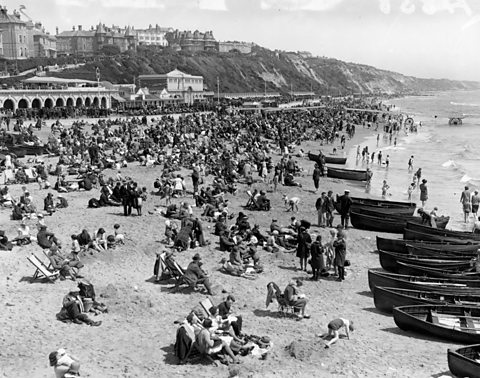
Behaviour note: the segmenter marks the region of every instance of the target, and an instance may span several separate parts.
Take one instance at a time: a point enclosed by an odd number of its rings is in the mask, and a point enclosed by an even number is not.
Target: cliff
[[[295,91],[313,91],[317,93],[336,95],[354,93],[416,93],[428,91],[480,89],[480,82],[456,81],[441,79],[421,79],[364,65],[349,63],[334,59],[321,57],[307,57],[303,54],[272,51],[256,46],[250,54],[206,52],[189,53],[185,52],[176,52],[169,49],[161,50],[141,46],[136,53],[130,52],[113,57],[98,58],[75,70],[67,70],[54,76],[81,78],[95,80],[95,66],[100,67],[101,79],[116,83],[132,83],[136,75],[144,74],[165,73],[177,68],[182,71],[195,75],[203,75],[206,88],[217,91],[217,77],[219,78],[220,92],[258,92],[269,91],[287,92],[291,89]]]

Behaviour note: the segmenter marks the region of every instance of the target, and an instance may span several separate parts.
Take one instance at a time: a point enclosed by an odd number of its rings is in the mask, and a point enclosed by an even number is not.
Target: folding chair
[[[36,270],[33,276],[31,281],[33,282],[34,281],[42,276],[51,282],[54,282],[55,279],[58,278],[60,272],[57,270],[51,270],[40,260],[39,260],[37,256],[32,253],[32,255],[27,257],[28,261],[30,261],[36,268]]]
[[[205,298],[205,299],[199,302],[204,311],[206,312],[206,316],[209,317],[210,317],[210,311],[213,306],[213,304],[210,299],[211,298]]]
[[[281,314],[285,315],[289,313],[289,312],[294,313],[294,307],[290,306],[284,296],[277,284],[271,281],[267,286],[267,294],[266,307],[268,308],[269,304],[273,302],[273,298],[275,298],[277,302],[278,306],[278,310]]]

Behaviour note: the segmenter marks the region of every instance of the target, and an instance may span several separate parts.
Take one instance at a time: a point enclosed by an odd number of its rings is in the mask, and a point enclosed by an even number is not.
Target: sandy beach
[[[455,345],[398,329],[391,316],[380,313],[375,309],[368,285],[367,269],[380,267],[375,244],[376,233],[352,229],[347,231],[347,257],[351,262],[345,283],[327,279],[316,282],[307,279],[311,276],[295,269],[300,266],[294,254],[259,251],[265,270],[255,281],[231,276],[219,272],[221,258],[228,255],[218,250],[218,237],[211,234],[213,223],[203,222],[210,245],[176,254],[176,260],[183,266],[187,266],[195,252],[201,254],[205,269],[209,271],[216,295],[211,300],[218,305],[229,293],[235,295],[234,311],[244,316],[244,333],[270,337],[273,343],[272,351],[264,361],[252,356],[242,357],[240,365],[216,366],[209,364],[178,365],[173,349],[177,327],[173,321],[182,318],[206,296],[201,293],[170,292],[173,281],[156,284],[152,278],[156,252],[164,250],[164,218],[157,214],[149,214],[160,201],[159,197],[149,196],[143,207],[143,216],[124,217],[121,207],[87,209],[89,198],[99,197],[99,189],[88,192],[73,192],[66,195],[70,206],[46,218],[46,223],[68,249],[71,235],[85,228],[91,233],[102,227],[113,234],[113,223],[119,223],[126,237],[126,244],[110,251],[84,256],[84,276],[94,284],[99,300],[109,306],[109,313],[94,317],[104,323],[99,327],[62,323],[54,317],[61,309],[63,295],[76,289],[76,283],[69,280],[52,283],[28,282],[35,269],[25,258],[32,252],[42,253],[36,243],[0,252],[0,377],[53,377],[54,373],[48,362],[48,353],[62,347],[81,359],[82,377],[228,377],[237,375],[241,377],[333,377],[338,376],[361,377],[431,377],[448,376],[447,349]],[[246,185],[240,184],[237,196],[228,195],[232,211],[247,213],[251,225],[259,224],[262,231],[269,227],[272,218],[277,218],[281,224],[287,225],[293,213],[285,212],[281,194],[301,197],[300,210],[295,216],[316,223],[315,199],[320,195],[313,192],[312,170],[314,163],[304,158],[295,158],[307,173],[298,179],[304,188],[279,187],[277,193],[268,193],[273,209],[268,212],[247,212],[241,207],[247,203]],[[266,287],[273,280],[283,290],[291,278],[305,281],[300,289],[308,298],[307,310],[312,319],[299,321],[279,316],[275,302],[265,309]],[[339,316],[354,320],[357,328],[349,340],[343,339],[328,349],[324,349],[324,342],[316,335],[325,331],[328,322]],[[150,191],[160,172],[158,167],[145,168],[135,162],[122,169],[122,175],[131,177]],[[363,184],[354,184],[322,177],[319,190],[341,193],[348,188],[353,196],[365,195]],[[11,209],[1,208],[0,223],[10,238],[15,237],[19,222],[9,221]],[[355,138],[347,141],[346,152],[375,132],[358,126]],[[40,209],[48,190],[39,190],[36,183],[26,185]],[[318,152],[319,142],[308,142],[299,147],[306,151]],[[321,234],[326,241],[329,230],[313,226],[310,234]],[[10,185],[12,196],[18,196],[22,185]],[[294,357],[285,349],[294,342],[297,352]],[[185,170],[187,189],[192,190],[190,172]],[[189,196],[175,201],[187,201],[193,205],[195,200]],[[115,170],[104,170],[105,176],[114,176]],[[44,140],[48,135],[48,130],[42,130],[40,134]],[[331,152],[333,145],[323,147],[325,153]],[[32,220],[28,224],[34,230],[36,221]],[[201,209],[194,208],[194,215],[200,215]],[[339,224],[340,216],[336,214],[334,224]],[[384,237],[396,237],[390,234],[377,234]]]

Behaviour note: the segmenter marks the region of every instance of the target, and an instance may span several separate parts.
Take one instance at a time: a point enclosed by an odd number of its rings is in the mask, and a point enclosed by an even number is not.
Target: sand
[[[274,346],[266,361],[251,356],[243,357],[241,365],[216,367],[208,364],[178,365],[173,352],[176,329],[175,320],[183,317],[206,296],[200,292],[171,294],[172,282],[152,283],[155,253],[163,249],[164,217],[148,214],[161,199],[150,195],[143,208],[143,216],[123,217],[121,208],[87,209],[88,199],[99,196],[98,188],[88,192],[75,192],[66,194],[71,207],[46,218],[47,225],[68,248],[71,235],[87,228],[91,233],[102,227],[112,234],[114,223],[119,223],[127,237],[126,244],[114,250],[85,257],[84,276],[94,284],[100,301],[108,305],[110,312],[93,318],[104,323],[99,327],[61,323],[54,316],[60,310],[63,296],[69,291],[76,290],[76,284],[69,280],[54,283],[28,282],[35,269],[25,258],[32,252],[42,253],[36,243],[0,253],[0,377],[54,377],[53,371],[48,362],[48,353],[61,347],[80,358],[82,377],[228,377],[237,374],[241,377],[309,377],[313,376],[404,377],[411,376],[420,377],[448,375],[447,350],[451,344],[402,331],[396,327],[393,318],[376,311],[368,285],[367,269],[379,267],[378,255],[374,252],[376,233],[349,229],[347,255],[352,264],[343,283],[328,280],[308,281],[308,274],[295,270],[300,265],[293,254],[260,252],[265,271],[254,281],[222,274],[219,262],[226,253],[218,251],[218,238],[211,234],[210,223],[204,223],[210,246],[175,254],[177,261],[185,267],[196,252],[201,254],[217,295],[211,300],[218,304],[229,292],[237,298],[233,311],[244,315],[244,333],[270,336]],[[243,211],[249,215],[251,224],[258,223],[263,231],[277,217],[281,224],[287,225],[292,214],[285,211],[281,194],[300,196],[301,200],[298,218],[316,223],[315,201],[319,194],[314,194],[311,174],[314,163],[297,157],[300,165],[309,171],[299,179],[304,188],[288,188],[280,185],[278,192],[269,194],[273,208],[270,212],[250,212],[240,208],[247,202],[246,187],[242,184],[236,196],[228,195],[233,212]],[[273,280],[283,289],[291,278],[305,280],[301,289],[309,300],[307,311],[312,315],[311,319],[298,321],[280,316],[275,303],[265,309],[266,285]],[[357,327],[350,340],[343,339],[327,350],[317,334],[324,331],[328,322],[339,316],[353,319]],[[132,162],[121,174],[135,178],[143,186],[153,189],[153,180],[160,175],[159,167],[146,168]],[[320,189],[340,193],[348,186],[354,196],[364,194],[363,186],[323,177]],[[9,220],[10,210],[1,208],[0,223],[12,239],[19,224]],[[27,185],[40,209],[47,192],[33,183]],[[348,149],[374,132],[358,128],[356,137],[347,143]],[[317,152],[319,143],[309,142],[301,146],[306,151]],[[328,230],[313,226],[310,232],[327,237]],[[19,196],[21,185],[10,185],[11,194]],[[295,357],[284,349],[293,343],[296,351]],[[43,129],[40,133],[44,139],[49,133]],[[106,176],[113,176],[115,172],[107,169]],[[187,188],[191,189],[191,181],[188,174]],[[336,215],[334,224],[338,224],[340,217]],[[200,214],[200,209],[194,208],[194,214]],[[182,199],[194,203],[192,197]]]

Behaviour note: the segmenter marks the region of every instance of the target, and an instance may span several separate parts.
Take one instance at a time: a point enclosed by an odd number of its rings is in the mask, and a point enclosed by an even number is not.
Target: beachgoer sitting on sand
[[[30,228],[26,225],[25,221],[21,221],[20,228],[18,228],[18,234],[12,241],[12,243],[15,243],[20,246],[23,245],[29,244],[35,239],[34,237],[30,235]]]
[[[114,239],[116,244],[125,244],[124,239],[125,241],[125,236],[119,231],[120,227],[120,225],[118,224],[114,224]]]
[[[99,246],[95,239],[92,239],[92,238],[86,229],[83,229],[81,233],[78,236],[78,242],[80,246],[81,247],[86,250],[92,248],[99,252],[102,250]]]
[[[53,233],[47,231],[47,226],[41,224],[39,232],[37,234],[37,241],[40,246],[45,249],[49,248],[53,245],[55,245],[59,247],[61,247],[60,243]]]
[[[69,205],[68,202],[64,196],[60,194],[60,195],[57,196],[58,200],[57,204],[55,205],[57,209],[68,208]]]
[[[78,292],[69,292],[64,298],[62,304],[62,308],[60,312],[56,315],[57,319],[63,322],[70,321],[76,324],[80,324],[84,323],[91,326],[99,326],[103,323],[100,321],[94,321],[88,317],[88,316],[84,311],[84,305],[82,300]]]
[[[299,293],[296,280],[291,280],[287,286],[284,291],[284,297],[287,301],[288,305],[293,307],[296,314],[299,319],[306,318],[304,319],[309,319],[310,315],[305,314],[306,304],[307,306],[307,300],[304,295]]]
[[[7,251],[12,250],[13,246],[13,244],[9,241],[7,235],[6,237],[5,232],[4,230],[0,230],[0,250]]]
[[[323,334],[319,334],[318,336],[324,339],[330,337],[332,338],[326,343],[325,348],[329,348],[333,344],[338,341],[340,337],[339,332],[342,327],[344,327],[346,336],[349,340],[349,332],[353,332],[354,328],[353,321],[342,318],[338,318],[333,320],[328,324],[327,329],[328,327],[328,332]]]
[[[200,353],[212,356],[217,354],[223,351],[229,355],[234,363],[239,363],[239,359],[235,356],[230,348],[231,337],[226,337],[222,338],[215,334],[214,330],[212,327],[213,323],[212,319],[205,319],[203,322],[204,329],[202,329],[196,338],[197,347]]]
[[[57,351],[51,352],[49,355],[50,366],[54,367],[56,378],[64,378],[67,373],[75,376],[80,375],[79,371],[80,369],[80,361],[76,356],[70,355],[66,353],[65,349],[60,349]]]
[[[44,200],[44,210],[47,214],[52,215],[56,210],[53,199],[53,195],[52,193],[48,193],[46,198]]]
[[[302,184],[295,181],[292,173],[287,173],[285,176],[284,181],[284,185],[287,186],[295,186],[302,187]]]

